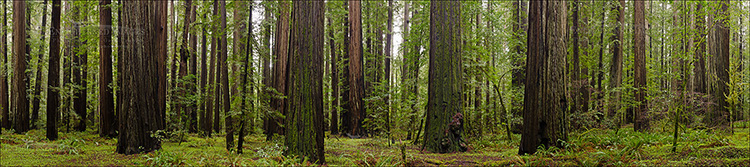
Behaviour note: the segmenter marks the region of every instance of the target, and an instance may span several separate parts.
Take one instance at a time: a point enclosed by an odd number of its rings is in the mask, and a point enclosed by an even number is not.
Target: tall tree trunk
[[[8,89],[7,72],[0,73],[0,112],[2,112],[2,119],[0,122],[0,127],[7,129],[11,129],[10,116],[9,112],[10,108],[8,98]],[[7,47],[7,29],[6,25],[7,17],[7,12],[3,14],[3,21],[1,26],[2,30],[2,37],[0,37],[0,46],[0,51],[2,51],[2,56],[3,56],[1,70],[6,71],[8,66]],[[3,0],[2,6],[4,11],[8,11],[7,6],[7,1]]]
[[[393,23],[393,11],[395,7],[392,0],[388,0],[388,14],[386,39],[385,50],[385,79],[386,81],[385,86],[387,94],[385,98],[385,103],[388,107],[387,106],[386,123],[386,129],[389,141],[391,136],[391,113],[392,109],[390,100],[391,96],[391,64],[392,55],[391,50],[392,45]]]
[[[167,52],[168,48],[167,41],[167,34],[168,28],[167,29],[168,13],[168,1],[156,1],[155,12],[155,19],[154,30],[156,33],[155,41],[157,58],[158,82],[158,86],[157,103],[155,104],[157,108],[157,116],[161,118],[159,122],[155,122],[157,127],[162,130],[166,125],[163,119],[166,117],[167,93]]]
[[[227,33],[223,33],[220,38],[221,38],[220,50],[221,58],[221,85],[221,95],[223,108],[223,112],[225,115],[225,120],[226,142],[227,150],[231,150],[234,146],[234,139],[233,116],[229,113],[230,109],[229,86],[228,64],[228,60],[227,56],[228,52],[227,45]],[[221,32],[228,32],[226,23],[227,21],[226,0],[219,0],[221,19],[220,17],[221,28]]]
[[[191,81],[193,85],[189,89],[194,95],[198,95],[198,87],[195,86],[199,84],[197,78],[198,74],[197,71],[198,67],[197,62],[197,33],[190,33],[189,40],[190,46],[189,50],[190,54],[189,69],[189,75],[191,74],[196,77]],[[188,109],[190,112],[189,133],[196,133],[198,128],[198,106],[194,103],[190,103]],[[190,6],[191,10],[190,15],[190,23],[195,22],[196,18],[196,13],[197,6],[191,3]]]
[[[462,105],[464,100],[462,95],[463,89],[462,75],[463,75],[461,33],[460,29],[461,23],[461,1],[453,0],[455,1],[432,1],[430,7],[430,52],[429,67],[428,99],[425,129],[425,134],[423,147],[432,152],[446,153],[453,152],[462,152],[467,150],[466,144],[462,137],[463,133],[463,110]]]
[[[264,86],[261,92],[266,95],[262,96],[261,103],[262,105],[271,107],[270,98],[272,94],[267,88],[268,87],[273,88],[272,70],[270,66],[273,55],[272,54],[272,49],[270,49],[271,45],[271,37],[272,33],[271,28],[271,12],[264,12],[264,17],[263,21],[264,27],[263,42],[263,47],[261,55],[262,59],[263,77],[262,81]],[[264,120],[263,129],[267,131],[268,119],[264,116]],[[269,5],[264,5],[264,11],[271,10]]]
[[[288,60],[289,28],[290,7],[289,2],[283,0],[279,0],[280,13],[277,17],[275,46],[274,46],[276,58],[274,65],[274,81],[273,85],[277,92],[284,96],[286,95],[286,84]],[[267,140],[271,140],[274,134],[284,135],[284,128],[281,126],[284,125],[284,120],[276,116],[272,115],[265,120],[268,124],[266,132]],[[274,98],[272,100],[272,104],[277,113],[286,116],[286,99],[282,98]]]
[[[612,55],[610,67],[610,83],[609,87],[613,90],[610,96],[611,96],[610,103],[608,107],[608,113],[609,117],[614,118],[615,114],[619,110],[620,106],[620,93],[618,89],[621,85],[622,81],[622,75],[623,53],[622,45],[623,37],[622,25],[624,25],[624,10],[621,10],[624,8],[625,4],[624,0],[619,0],[619,5],[616,4],[615,13],[617,13],[615,26],[612,38],[614,42],[612,49]],[[616,119],[620,121],[626,121],[622,120]]]
[[[100,128],[99,135],[102,137],[114,137],[116,134],[115,128],[116,128],[114,120],[115,116],[113,94],[110,84],[112,83],[112,61],[111,56],[112,50],[111,46],[112,30],[111,26],[112,24],[112,18],[111,13],[110,0],[100,0],[100,32],[100,38],[99,42],[100,52],[99,86],[99,98]]]
[[[409,52],[409,48],[405,47],[409,39],[409,31],[410,27],[409,24],[411,20],[409,16],[410,12],[409,6],[411,2],[409,1],[404,1],[405,5],[404,9],[403,26],[403,37],[404,41],[402,44],[402,51],[401,86],[401,111],[407,111],[407,107],[409,103],[414,101],[408,99],[409,95],[407,90],[410,88],[407,83],[409,82],[410,75],[409,64],[410,60],[408,57]],[[408,125],[406,130],[407,132],[406,140],[410,140],[412,135],[413,130],[412,129],[414,121],[416,116],[410,116]]]
[[[338,88],[339,78],[338,69],[339,69],[337,61],[339,57],[336,53],[336,45],[334,37],[334,28],[330,28],[329,28],[328,33],[329,37],[330,53],[331,65],[332,69],[331,76],[331,88],[333,92],[333,99],[334,97],[333,105],[331,113],[331,119],[330,117],[331,122],[330,129],[332,135],[339,135],[339,120],[338,111],[340,99],[339,86]],[[328,26],[332,27],[332,19],[328,17]]]
[[[520,44],[521,40],[524,40],[522,35],[527,33],[528,13],[526,10],[528,2],[521,0],[514,0],[512,3],[513,12],[511,18],[512,16],[513,22],[512,29],[514,33],[514,39],[520,41],[513,46],[513,51],[515,54],[512,58],[512,63],[513,69],[511,73],[512,77],[511,85],[514,90],[519,90],[525,89],[526,75],[526,63],[524,60],[524,55],[525,57],[529,49],[524,49],[523,45]],[[522,113],[523,106],[524,104],[522,100],[520,101],[515,100],[511,102],[513,106],[511,112],[514,117],[520,117]],[[514,133],[516,132],[520,132],[523,124],[512,124]]]
[[[72,52],[74,58],[73,63],[74,65],[72,71],[73,83],[80,87],[74,90],[73,107],[76,113],[79,117],[79,121],[75,128],[78,131],[85,131],[86,127],[87,106],[86,103],[86,89],[87,85],[85,72],[84,72],[87,66],[87,62],[83,60],[87,55],[85,49],[81,49],[83,43],[81,40],[81,34],[80,29],[82,20],[81,17],[82,15],[80,11],[81,7],[77,5],[73,5],[73,29]]]
[[[187,96],[186,91],[189,91],[191,86],[190,81],[186,78],[189,74],[189,66],[193,64],[188,62],[193,60],[190,55],[193,55],[192,48],[190,28],[191,21],[192,7],[192,0],[186,0],[185,3],[185,10],[182,37],[182,44],[180,48],[179,47],[180,52],[179,56],[180,60],[179,65],[180,63],[179,71],[181,80],[182,80],[179,87],[181,87],[180,96]],[[183,102],[180,97],[173,97],[173,101],[177,101],[179,107],[176,112],[180,118],[184,118],[182,121],[183,125],[186,126],[186,130],[190,131],[191,117],[190,117],[192,112],[188,107],[189,104]],[[187,117],[179,114],[180,107],[185,113],[184,113]],[[176,37],[172,38],[176,41]]]
[[[694,42],[697,46],[694,57],[695,62],[695,66],[693,71],[694,75],[693,87],[693,91],[701,93],[707,93],[706,88],[707,87],[706,80],[706,64],[705,52],[706,46],[705,17],[705,10],[702,2],[698,2],[695,17],[695,30],[697,31],[698,35],[695,36]]]
[[[207,45],[207,37],[208,35],[205,27],[203,27],[201,37],[202,35],[201,46],[201,75],[200,73],[201,79],[200,85],[202,101],[200,109],[202,110],[200,121],[201,130],[203,131],[206,136],[210,135],[210,111],[208,110],[208,106],[210,102],[210,95],[208,85],[211,82],[208,82],[209,78],[209,70],[207,64],[208,59],[207,50],[208,50]],[[204,21],[207,14],[203,14]]]
[[[60,97],[58,89],[53,89],[60,86],[59,82],[60,80],[59,76],[60,66],[60,32],[61,2],[60,0],[53,0],[51,24],[49,50],[50,56],[49,60],[48,77],[47,102],[46,119],[47,117],[46,128],[46,137],[50,140],[56,140],[58,136],[57,122],[59,114],[59,99]]]
[[[582,109],[580,108],[581,98],[580,89],[583,89],[579,86],[578,82],[580,78],[580,50],[579,46],[580,42],[579,38],[579,14],[581,9],[579,0],[574,0],[573,5],[573,14],[572,27],[573,25],[572,32],[573,56],[572,63],[573,65],[571,73],[571,82],[574,90],[572,90],[573,94],[572,96],[573,100],[571,107],[571,113],[577,113]]]
[[[709,36],[709,55],[712,55],[712,64],[710,65],[713,69],[712,72],[716,74],[709,75],[716,77],[709,79],[712,81],[711,85],[713,90],[710,91],[717,104],[707,116],[704,121],[708,126],[717,127],[724,129],[729,127],[729,114],[728,107],[730,107],[725,97],[729,92],[727,85],[729,78],[729,72],[728,74],[730,53],[729,48],[729,25],[727,23],[730,17],[730,13],[728,11],[730,1],[726,0],[723,0],[715,3],[720,3],[715,11],[712,11],[712,26]]]
[[[150,134],[164,128],[159,125],[164,120],[158,108],[164,103],[159,104],[159,77],[158,62],[160,58],[158,46],[159,40],[164,38],[157,37],[160,25],[157,16],[161,15],[156,9],[160,2],[132,1],[123,1],[122,25],[142,30],[142,33],[122,33],[123,38],[119,48],[123,48],[121,57],[122,65],[120,73],[122,81],[117,83],[123,91],[118,98],[119,132],[117,147],[117,152],[121,154],[133,154],[155,150],[161,148],[161,142]],[[125,45],[139,47],[124,47]]]
[[[566,2],[558,1],[534,1],[529,8],[529,20],[534,20],[530,24],[530,29],[528,33],[528,47],[526,91],[524,97],[524,124],[519,154],[534,154],[540,145],[545,147],[556,146],[567,140],[566,117],[566,102],[565,93],[567,88],[565,84],[566,48],[565,40],[566,34]]]
[[[14,71],[11,94],[13,102],[12,106],[14,115],[14,123],[13,128],[17,134],[21,134],[29,130],[29,121],[28,100],[26,94],[27,86],[27,75],[25,75],[26,67],[26,42],[26,14],[26,1],[13,1],[13,45],[13,50],[14,62],[13,67]]]
[[[44,52],[43,47],[39,47],[39,55],[37,61],[36,81],[35,82],[33,99],[32,103],[32,107],[31,126],[32,130],[36,128],[36,123],[38,119],[39,110],[40,106],[40,102],[42,89],[42,80],[43,82],[42,69],[43,65],[41,64],[44,56]],[[44,0],[43,6],[41,32],[41,41],[43,44],[45,40],[46,22],[47,4],[48,0]]]
[[[365,135],[365,130],[363,126],[363,122],[366,115],[364,108],[364,104],[363,100],[365,91],[364,87],[365,85],[364,72],[362,67],[363,63],[362,36],[361,11],[361,1],[351,0],[349,2],[349,14],[348,18],[350,39],[348,48],[349,52],[349,98],[348,102],[349,104],[347,114],[349,120],[346,133],[352,136],[360,136]]]
[[[254,39],[253,30],[252,20],[253,16],[253,3],[249,3],[247,6],[249,7],[247,29],[247,34],[243,44],[244,48],[240,49],[239,53],[243,53],[245,58],[244,66],[245,68],[242,77],[241,86],[242,101],[239,109],[241,112],[240,124],[240,128],[238,134],[237,154],[242,154],[243,150],[244,138],[247,130],[246,128],[248,121],[248,114],[245,110],[245,103],[248,103],[247,98],[249,93],[253,93],[254,83],[255,85],[255,80],[252,78],[253,74],[252,68],[253,68],[252,58],[253,52],[253,44],[252,40]],[[247,90],[247,84],[248,76],[250,76],[250,90]],[[250,102],[248,105],[251,111],[254,111],[253,103]],[[245,29],[243,22],[240,29]]]
[[[645,50],[645,39],[646,35],[645,30],[646,26],[644,14],[644,1],[636,1],[634,8],[634,24],[635,28],[634,35],[634,69],[634,87],[637,88],[635,92],[635,101],[640,102],[634,111],[633,116],[635,120],[634,129],[642,132],[648,129],[649,125],[647,109],[646,90],[647,83],[646,80],[647,76]]]
[[[324,55],[323,51],[324,31],[324,2],[320,1],[294,1],[292,15],[291,36],[288,68],[289,72],[288,83],[287,87],[289,98],[287,105],[288,111],[285,118],[285,122],[287,126],[285,145],[289,148],[285,153],[287,155],[293,155],[301,157],[318,164],[325,164],[324,149],[323,100],[322,86],[323,88],[323,69],[322,67]]]

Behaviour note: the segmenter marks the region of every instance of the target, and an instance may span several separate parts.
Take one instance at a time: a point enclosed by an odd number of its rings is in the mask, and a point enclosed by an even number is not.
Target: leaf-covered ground
[[[534,155],[526,156],[517,156],[517,148],[520,135],[514,135],[512,141],[508,141],[504,135],[489,135],[470,140],[470,150],[462,153],[436,154],[419,151],[420,147],[409,142],[395,141],[391,144],[384,138],[351,139],[327,135],[325,147],[327,166],[507,166],[511,165],[526,166],[550,165],[557,166],[667,166],[703,165],[716,166],[750,166],[750,138],[747,128],[736,128],[734,134],[716,134],[701,130],[688,129],[686,133],[681,133],[676,153],[671,153],[673,137],[671,133],[666,132],[638,133],[629,128],[622,128],[616,135],[614,130],[603,130],[595,129],[571,134],[569,142],[562,148],[543,149]],[[91,166],[111,166],[134,165],[159,166],[181,165],[190,166],[254,166],[315,165],[298,158],[283,156],[282,152],[284,148],[280,142],[266,142],[263,135],[253,135],[246,137],[245,154],[238,155],[225,150],[223,135],[210,138],[202,138],[191,134],[184,142],[165,141],[162,150],[145,154],[129,155],[122,155],[115,153],[116,139],[101,138],[91,132],[81,132],[61,133],[61,140],[49,141],[45,139],[43,130],[33,130],[23,135],[14,134],[4,131],[0,139],[0,166],[36,166],[40,165]]]

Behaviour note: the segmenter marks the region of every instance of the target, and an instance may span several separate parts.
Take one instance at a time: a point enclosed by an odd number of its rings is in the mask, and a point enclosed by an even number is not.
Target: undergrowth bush
[[[154,152],[142,156],[146,159],[144,163],[147,166],[167,166],[165,167],[178,166],[185,165],[184,159],[183,156],[179,156],[174,153],[170,152],[162,151],[158,150]]]

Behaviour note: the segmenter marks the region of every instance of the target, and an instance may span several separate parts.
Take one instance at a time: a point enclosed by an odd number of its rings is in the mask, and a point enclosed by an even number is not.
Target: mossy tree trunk
[[[324,2],[320,1],[294,1],[292,15],[291,35],[289,55],[289,73],[287,90],[288,90],[289,99],[287,104],[288,110],[285,121],[287,130],[285,144],[288,148],[285,155],[294,155],[305,158],[320,165],[325,163],[324,153],[323,98],[322,88],[323,84],[323,68],[322,68],[324,53],[323,54],[324,28]]]
[[[461,23],[461,2],[456,0],[451,1],[432,1],[430,7],[430,48],[428,94],[428,99],[425,129],[424,143],[423,147],[432,152],[446,153],[453,152],[461,152],[467,149],[462,137],[463,129],[463,81],[462,83],[463,68],[461,52],[461,33],[460,29]]]

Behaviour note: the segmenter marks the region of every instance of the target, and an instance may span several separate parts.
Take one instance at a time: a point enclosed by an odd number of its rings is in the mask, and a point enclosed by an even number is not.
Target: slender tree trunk
[[[365,130],[363,126],[363,122],[366,115],[364,108],[364,104],[363,100],[365,91],[364,87],[365,85],[364,72],[362,67],[363,63],[362,36],[361,11],[360,1],[350,0],[349,3],[349,26],[350,42],[348,47],[349,53],[349,108],[347,112],[348,114],[349,120],[346,133],[352,136],[360,136],[365,135]]]
[[[241,86],[242,101],[239,109],[241,112],[240,124],[240,128],[238,134],[237,154],[242,154],[243,150],[244,138],[247,130],[246,128],[248,121],[248,114],[245,110],[245,103],[249,101],[247,101],[248,94],[253,92],[255,81],[252,77],[253,76],[252,71],[253,64],[251,60],[253,53],[252,40],[254,39],[253,30],[252,20],[253,16],[253,3],[249,3],[247,6],[249,7],[248,17],[247,34],[243,44],[244,48],[239,51],[244,54],[245,59],[244,65],[245,69],[242,77]],[[250,90],[247,89],[247,85],[248,76],[250,76]],[[254,109],[253,102],[247,105],[250,106],[250,110],[253,111]],[[244,22],[240,27],[243,29],[245,28]]]
[[[110,85],[112,82],[112,61],[111,56],[112,50],[111,46],[112,30],[112,18],[111,13],[110,0],[100,0],[99,7],[100,5],[100,29],[99,27],[100,35],[99,45],[100,49],[100,54],[99,85],[99,98],[100,128],[99,135],[102,137],[113,137],[116,135],[114,119],[115,117],[113,93]]]
[[[204,133],[204,135],[209,136],[210,134],[210,112],[208,111],[209,107],[208,106],[210,102],[209,98],[210,96],[208,85],[211,82],[208,82],[209,78],[209,70],[207,65],[208,61],[207,49],[207,37],[208,35],[205,27],[203,27],[201,37],[202,35],[201,46],[201,75],[200,73],[201,79],[200,85],[202,101],[200,109],[202,110],[201,114],[200,123],[201,129]],[[204,21],[206,18],[206,14],[203,15]]]
[[[339,78],[338,69],[339,69],[337,61],[339,57],[336,53],[336,45],[334,37],[334,29],[329,27],[329,34],[330,55],[332,71],[331,74],[331,88],[333,92],[333,99],[334,97],[333,105],[331,113],[331,131],[330,129],[332,135],[339,135],[339,118],[338,111],[340,99],[339,86],[338,88]],[[328,26],[332,28],[332,19],[328,17]]]
[[[573,5],[573,17],[572,24],[573,28],[572,29],[573,57],[572,63],[573,65],[571,73],[571,82],[574,90],[572,90],[573,94],[573,100],[570,113],[577,113],[582,109],[580,108],[581,98],[580,89],[583,89],[579,86],[578,82],[580,78],[580,52],[579,43],[580,45],[579,34],[579,14],[581,9],[579,0],[574,0]]]
[[[36,123],[38,119],[40,104],[41,95],[42,89],[42,80],[43,82],[42,69],[43,65],[41,64],[44,56],[44,52],[43,47],[39,47],[39,55],[37,61],[36,79],[34,88],[34,92],[32,104],[31,128],[32,129],[36,129]],[[41,32],[41,41],[43,44],[45,40],[46,22],[47,5],[48,1],[44,0],[43,6]]]
[[[385,52],[385,76],[386,81],[385,86],[387,94],[385,98],[385,103],[388,107],[387,106],[386,123],[386,129],[389,142],[391,138],[391,114],[392,110],[390,98],[391,98],[391,89],[390,91],[391,85],[391,66],[392,52],[391,54],[393,27],[393,11],[395,7],[392,0],[388,0],[388,14],[386,39]]]
[[[271,36],[272,34],[270,21],[271,21],[271,12],[264,12],[264,17],[263,21],[265,26],[263,27],[264,29],[263,39],[262,40],[264,49],[261,49],[262,66],[263,70],[262,72],[263,78],[262,82],[264,87],[261,92],[266,95],[262,96],[261,103],[262,105],[271,107],[270,98],[273,94],[269,91],[268,92],[266,87],[273,87],[272,83],[273,81],[272,74],[272,70],[270,66],[271,62],[273,56],[270,48],[271,42]],[[267,117],[262,117],[264,118],[263,130],[268,130],[268,119],[265,119]],[[272,9],[270,9],[269,5],[264,5],[264,11],[268,11]]]
[[[287,105],[288,108],[285,122],[287,126],[287,130],[285,144],[288,148],[284,155],[295,155],[307,159],[311,162],[321,164],[325,164],[324,149],[323,101],[323,70],[322,66],[324,57],[323,49],[324,31],[324,2],[320,1],[294,1],[292,14],[292,18],[289,59],[289,74],[287,87],[289,98]]]
[[[408,57],[409,52],[409,48],[404,46],[409,42],[409,33],[410,25],[409,27],[410,19],[409,15],[410,11],[409,6],[411,2],[409,1],[404,1],[405,5],[404,9],[403,26],[403,37],[404,41],[402,44],[402,56],[401,81],[401,111],[407,111],[407,107],[409,103],[414,102],[408,99],[409,97],[408,91],[410,87],[408,85],[410,76],[409,64],[410,60]],[[412,135],[412,129],[415,118],[415,116],[410,116],[409,119],[408,125],[406,130],[407,132],[406,140],[410,140]]]
[[[220,51],[221,57],[221,85],[221,95],[223,108],[223,112],[225,115],[225,125],[227,150],[231,150],[234,146],[234,140],[233,116],[229,113],[230,109],[229,86],[228,63],[227,52],[228,54],[227,43],[227,33],[224,33],[221,37]],[[221,32],[228,32],[226,23],[227,21],[226,0],[219,0],[221,19],[220,17],[221,27]]]
[[[198,67],[197,64],[197,33],[190,33],[189,40],[190,46],[189,50],[190,54],[189,69],[189,75],[191,74],[196,77],[190,82],[194,82],[189,89],[194,95],[198,95],[198,87],[195,86],[199,84],[197,78],[198,73],[197,72]],[[197,104],[191,102],[188,109],[190,113],[189,132],[192,133],[196,133],[198,128],[198,111]],[[190,23],[194,23],[196,19],[196,11],[197,7],[190,2],[190,9],[191,7],[190,18]]]
[[[350,115],[349,108],[350,104],[349,103],[349,83],[349,42],[350,38],[349,29],[349,23],[348,19],[349,15],[348,10],[349,7],[348,2],[350,1],[343,1],[342,7],[346,12],[343,14],[346,15],[342,19],[344,24],[343,27],[344,28],[342,48],[343,52],[341,56],[342,64],[340,68],[342,73],[341,78],[342,85],[340,89],[341,89],[341,98],[340,102],[342,111],[340,113],[341,124],[340,133],[343,135],[350,131],[351,127],[349,125],[350,120],[349,113]]]
[[[185,3],[185,10],[182,37],[182,44],[179,50],[180,50],[179,58],[180,60],[179,65],[180,63],[179,71],[181,80],[182,80],[179,87],[181,87],[180,96],[187,96],[187,92],[191,87],[189,83],[190,82],[186,77],[190,74],[188,65],[189,66],[193,64],[188,62],[193,60],[190,55],[193,55],[192,48],[190,28],[191,21],[192,5],[192,0],[186,0]],[[190,116],[192,115],[192,111],[188,107],[189,104],[182,102],[179,97],[174,96],[172,100],[179,104],[178,105],[177,112],[180,118],[187,118],[182,120],[184,126],[186,126],[186,130],[190,131],[190,127],[191,121]],[[182,116],[184,115],[179,115],[180,111],[179,112],[180,107],[188,117]],[[176,37],[172,38],[176,41]]]
[[[430,64],[428,90],[428,99],[426,119],[424,143],[423,147],[429,151],[442,153],[457,152],[462,152],[467,150],[463,136],[463,110],[462,105],[464,100],[462,96],[463,88],[462,75],[463,75],[461,34],[460,30],[461,20],[461,1],[432,1],[430,7]]]
[[[48,77],[47,102],[46,116],[47,120],[46,125],[46,137],[50,140],[56,140],[58,136],[57,122],[59,114],[59,93],[57,89],[53,89],[60,86],[59,82],[60,52],[60,34],[61,0],[53,0],[51,24],[49,50],[50,56],[49,60]]]
[[[634,8],[634,24],[635,28],[634,35],[634,68],[635,68],[634,75],[634,87],[638,89],[635,92],[635,100],[641,103],[635,108],[633,116],[635,120],[634,129],[643,132],[649,128],[647,108],[646,91],[646,78],[647,72],[646,68],[645,45],[645,39],[646,35],[645,30],[646,26],[644,14],[644,6],[643,1],[636,1]]]
[[[27,82],[26,75],[24,74],[26,70],[26,34],[26,14],[26,1],[13,1],[13,44],[13,48],[14,62],[13,66],[14,72],[12,84],[13,86],[11,92],[13,103],[14,123],[13,128],[17,134],[21,134],[29,130],[29,122],[28,99],[26,98]]]
[[[11,106],[9,106],[8,95],[8,89],[7,72],[0,73],[0,112],[2,112],[2,120],[0,123],[2,128],[9,129],[11,128],[10,117],[9,113]],[[1,26],[2,30],[2,37],[0,37],[0,46],[0,51],[2,51],[2,56],[3,56],[1,69],[2,68],[3,71],[7,71],[8,63],[9,63],[7,53],[7,29],[6,25],[7,17],[7,12],[3,14],[3,21]],[[7,6],[7,1],[3,0],[2,6],[4,11],[8,11]]]
[[[693,91],[701,93],[707,93],[706,88],[707,87],[706,80],[706,64],[705,52],[706,46],[705,17],[705,10],[703,7],[703,2],[698,2],[695,17],[695,29],[699,35],[695,36],[694,42],[697,46],[694,57],[695,62],[695,66],[693,71],[694,75],[693,87]]]
[[[156,9],[160,2],[132,1],[124,1],[122,9],[122,25],[130,27],[140,29],[142,33],[129,33],[122,30],[123,43],[119,43],[119,48],[123,48],[121,58],[122,64],[121,79],[118,83],[123,91],[118,98],[119,131],[117,152],[121,154],[133,154],[155,150],[161,148],[161,141],[149,135],[164,128],[159,124],[165,119],[159,112],[160,107],[158,94],[159,88],[159,54],[158,44],[162,42],[157,28],[161,25],[156,16],[162,15]],[[137,47],[124,47],[129,46],[139,46]]]

